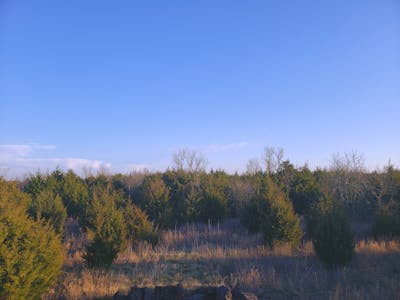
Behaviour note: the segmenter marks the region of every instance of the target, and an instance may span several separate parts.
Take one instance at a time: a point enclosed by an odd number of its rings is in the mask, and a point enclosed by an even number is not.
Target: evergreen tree
[[[56,280],[61,270],[63,259],[63,251],[61,242],[59,237],[48,223],[37,222],[29,218],[26,214],[26,206],[21,203],[20,199],[25,197],[16,187],[7,183],[0,179],[0,298],[11,299],[39,299]]]
[[[242,219],[242,223],[248,228],[250,232],[261,232],[265,243],[272,247],[273,247],[275,243],[288,242],[294,247],[298,245],[303,233],[300,227],[300,220],[295,214],[291,202],[287,199],[286,194],[272,180],[268,175],[265,182],[265,192],[252,200],[246,207]]]
[[[354,239],[349,222],[343,207],[337,203],[335,203],[329,198],[321,198],[320,202],[314,210],[309,226],[315,251],[318,257],[329,267],[344,265],[350,262],[354,254]]]

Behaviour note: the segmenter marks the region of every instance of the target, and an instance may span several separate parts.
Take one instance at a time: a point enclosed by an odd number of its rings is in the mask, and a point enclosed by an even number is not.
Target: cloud
[[[40,166],[44,166],[48,168],[56,168],[57,166],[64,169],[71,169],[75,171],[81,170],[85,168],[88,169],[92,169],[96,170],[104,168],[110,168],[112,164],[97,160],[91,160],[80,158],[30,158],[28,159],[18,159],[17,163],[27,166],[35,167]]]
[[[0,146],[0,175],[9,178],[14,178],[24,176],[39,171],[44,172],[51,171],[57,168],[65,170],[72,170],[79,175],[84,176],[88,174],[94,174],[99,171],[104,171],[114,173],[122,173],[139,172],[152,169],[152,165],[146,164],[130,163],[113,165],[110,163],[100,160],[92,160],[83,158],[71,157],[49,157],[50,152],[57,147],[53,145],[33,144],[4,144]]]
[[[43,151],[48,151],[56,149],[56,146],[51,145],[33,144],[22,144],[20,145],[0,145],[0,167],[1,175],[8,177],[16,177],[41,170],[42,171],[52,170],[58,167],[67,170],[71,169],[81,175],[85,171],[94,172],[105,169],[110,169],[112,164],[99,160],[92,160],[81,158],[69,157],[51,158],[43,157]]]
[[[0,145],[0,163],[4,163],[4,162],[23,157],[28,157],[34,153],[35,152],[42,150],[51,150],[56,149],[56,146],[52,145],[34,144],[6,144],[4,145]]]

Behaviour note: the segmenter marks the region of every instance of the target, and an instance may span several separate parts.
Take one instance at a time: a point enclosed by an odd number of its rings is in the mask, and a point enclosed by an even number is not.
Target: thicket
[[[48,222],[57,232],[62,234],[65,218],[73,218],[78,220],[82,230],[88,233],[90,240],[85,256],[90,266],[109,266],[120,250],[141,240],[146,240],[155,245],[158,239],[157,229],[169,228],[190,222],[221,222],[228,217],[240,217],[250,232],[261,232],[265,242],[271,246],[278,242],[286,241],[296,245],[301,235],[299,220],[300,215],[312,221],[315,208],[324,194],[332,195],[333,202],[338,204],[349,218],[376,219],[375,231],[376,236],[387,235],[396,236],[400,234],[400,171],[390,165],[380,172],[367,172],[356,156],[336,156],[330,168],[312,171],[306,166],[296,167],[288,161],[282,161],[282,153],[278,151],[276,161],[266,160],[266,170],[254,163],[248,173],[227,175],[223,170],[206,172],[203,163],[189,152],[182,152],[176,158],[178,167],[159,173],[138,172],[125,175],[120,174],[112,175],[102,174],[81,178],[71,171],[65,172],[58,169],[48,174],[38,173],[18,184],[24,193],[15,197],[15,202],[24,202],[27,212],[32,219]],[[324,229],[318,228],[321,233],[329,229],[329,214],[325,214],[328,225]],[[107,258],[101,258],[100,253],[107,253]],[[185,161],[194,157],[193,163]]]
[[[378,196],[378,209],[374,231],[375,236],[381,236],[400,237],[400,171],[395,169],[389,165],[386,173],[382,177],[378,177],[378,185],[379,189],[374,193]]]

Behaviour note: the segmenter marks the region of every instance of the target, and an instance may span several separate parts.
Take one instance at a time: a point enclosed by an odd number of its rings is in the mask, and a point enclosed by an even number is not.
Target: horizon
[[[40,170],[71,169],[75,172],[107,170],[112,173],[128,173],[134,170],[162,171],[172,166],[172,155],[182,148],[204,154],[209,163],[207,169],[222,169],[229,173],[244,173],[249,159],[260,159],[266,146],[281,146],[285,151],[285,158],[296,166],[308,164],[311,169],[328,167],[333,155],[356,152],[363,156],[367,170],[383,168],[389,161],[396,167],[400,167],[400,141],[398,137],[400,126],[400,2],[395,1],[338,1],[332,4],[313,1],[276,3],[260,1],[243,4],[231,1],[169,2],[134,3],[123,1],[113,5],[104,1],[70,1],[66,3],[47,1],[6,1],[0,4],[0,141],[0,176],[22,177]]]
[[[21,170],[4,167],[0,167],[0,176],[7,180],[13,180],[22,181],[38,174],[48,175],[57,170],[59,170],[65,173],[70,171],[82,178],[87,178],[93,176],[103,175],[112,176],[120,174],[127,176],[138,173],[147,174],[161,173],[179,169],[174,162],[173,156],[179,152],[175,152],[171,158],[170,164],[162,169],[148,168],[145,166],[134,166],[116,167],[100,161],[91,161],[83,159],[72,158],[52,159],[46,159],[47,166],[44,168],[38,167],[34,164],[30,166],[26,162]],[[384,164],[371,167],[367,164],[367,160],[362,153],[355,151],[342,153],[334,152],[324,165],[315,165],[311,166],[308,162],[297,164],[292,161],[284,153],[284,149],[280,147],[265,147],[264,151],[268,148],[276,150],[283,149],[283,156],[281,163],[289,162],[295,168],[299,170],[305,167],[312,171],[323,170],[329,170],[335,167],[334,160],[367,173],[378,172],[378,173],[385,172],[390,165],[396,169],[400,168],[389,158]],[[178,150],[188,151],[200,159],[202,165],[204,165],[204,169],[200,168],[199,171],[208,173],[221,171],[227,174],[232,175],[236,174],[241,175],[249,174],[255,172],[250,167],[256,167],[258,172],[266,173],[266,169],[265,154],[247,160],[245,169],[239,170],[232,170],[221,168],[216,168],[210,167],[209,162],[204,153],[189,149],[182,149]],[[46,149],[55,149],[50,145],[0,145],[0,155],[5,156],[4,148],[10,147],[11,148],[17,147],[26,150],[32,147],[42,147]],[[188,172],[198,172],[189,170],[185,167],[181,168]],[[251,162],[256,163],[256,166],[248,166]],[[355,163],[354,167],[351,163]]]

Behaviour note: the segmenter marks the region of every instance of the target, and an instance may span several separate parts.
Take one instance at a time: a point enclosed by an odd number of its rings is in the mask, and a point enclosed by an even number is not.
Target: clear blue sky
[[[296,164],[327,165],[333,153],[356,150],[364,155],[368,166],[384,165],[390,158],[395,165],[400,166],[400,2],[395,0],[297,1],[39,1],[2,0],[0,4],[0,167],[11,174],[59,166],[76,168],[105,166],[114,171],[126,171],[135,167],[162,169],[171,164],[172,153],[178,149],[187,148],[203,152],[210,162],[208,167],[244,171],[248,159],[261,156],[264,146],[283,146],[287,157]]]

